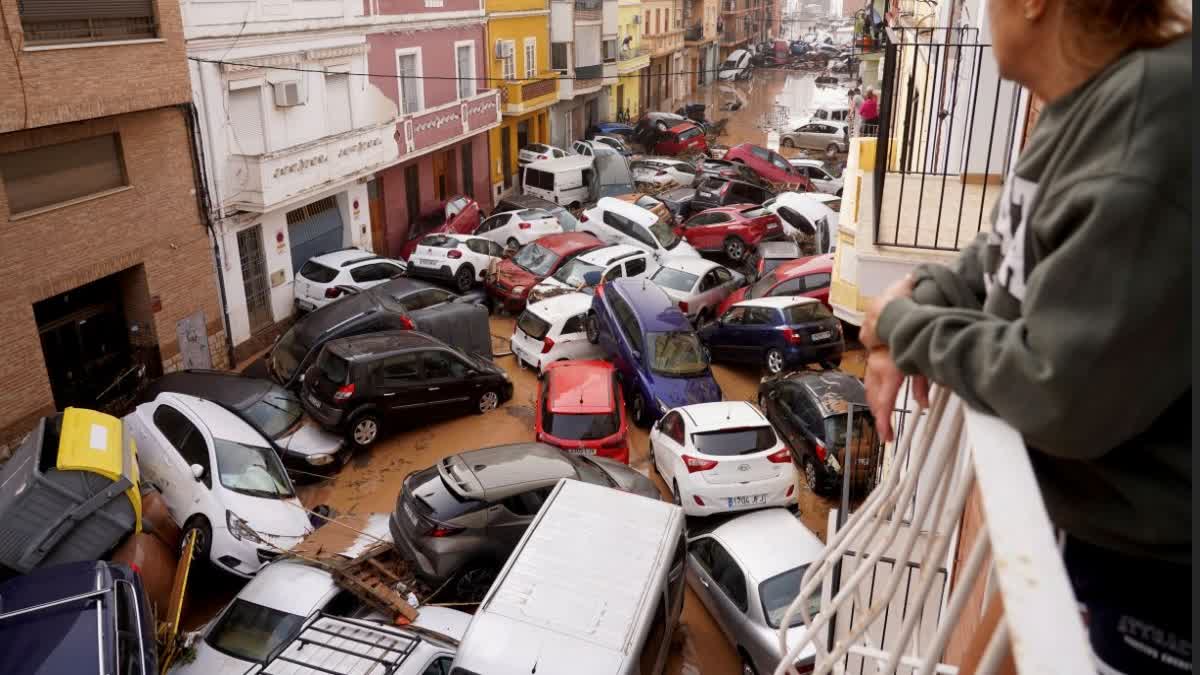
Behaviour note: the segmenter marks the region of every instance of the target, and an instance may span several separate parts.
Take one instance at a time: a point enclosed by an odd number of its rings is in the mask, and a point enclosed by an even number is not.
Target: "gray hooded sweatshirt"
[[[1191,558],[1191,130],[1191,36],[1159,49],[1132,51],[1074,92],[1046,107],[1005,186],[992,219],[994,228],[965,247],[954,267],[918,266],[912,299],[891,301],[880,314],[877,331],[904,372],[924,374],[955,392],[973,407],[1004,419],[1022,432],[1052,520],[1071,535],[1098,546],[1128,554],[1190,564]]]

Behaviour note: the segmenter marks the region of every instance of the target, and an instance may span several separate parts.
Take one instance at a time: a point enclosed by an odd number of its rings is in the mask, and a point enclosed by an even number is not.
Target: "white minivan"
[[[565,478],[553,489],[482,602],[458,648],[451,672],[457,675],[527,675],[531,673],[586,675],[657,675],[664,671],[683,603],[685,543],[683,510],[671,503]]]
[[[554,159],[541,160],[529,163],[522,171],[522,187],[524,194],[538,197],[572,209],[578,208],[590,201],[595,180],[595,171],[592,158],[578,155],[573,155]]]

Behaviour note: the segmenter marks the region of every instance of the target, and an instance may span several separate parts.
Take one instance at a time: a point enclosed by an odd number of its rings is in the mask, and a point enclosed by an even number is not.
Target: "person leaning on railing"
[[[1064,562],[1082,607],[1100,672],[1136,675],[1191,672],[1191,439],[1190,246],[1192,234],[1191,183],[1191,13],[1173,0],[990,0],[988,8],[995,57],[1002,76],[1028,88],[1045,106],[1004,188],[992,218],[994,227],[963,250],[954,266],[923,265],[884,292],[866,312],[860,338],[869,349],[866,392],[882,436],[891,439],[890,414],[905,374],[916,376],[918,400],[926,398],[929,380],[949,388],[973,407],[996,415],[1022,432],[1050,517],[1064,532]]]

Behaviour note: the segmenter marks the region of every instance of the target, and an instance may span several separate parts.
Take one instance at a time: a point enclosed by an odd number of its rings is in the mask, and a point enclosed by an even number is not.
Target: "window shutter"
[[[474,77],[474,69],[473,48],[469,45],[462,45],[457,48],[457,55],[456,53],[458,72],[458,93],[460,98],[469,98],[475,94],[475,82],[472,78]]]
[[[64,202],[113,189],[126,184],[124,169],[118,137],[114,134],[106,135],[0,155],[0,176],[3,180],[8,200],[9,214],[16,214]]]
[[[416,79],[417,73],[417,56],[413,54],[404,54],[399,57],[399,68],[402,109],[402,114],[411,114],[417,112],[420,106],[418,94],[420,85],[420,81]]]
[[[326,91],[326,112],[331,135],[348,131],[353,127],[351,113],[349,75],[344,73],[327,73],[325,77]]]
[[[247,155],[260,155],[264,153],[263,127],[261,104],[261,87],[251,87],[251,88],[229,91],[229,114],[233,129],[234,143],[234,154]]]

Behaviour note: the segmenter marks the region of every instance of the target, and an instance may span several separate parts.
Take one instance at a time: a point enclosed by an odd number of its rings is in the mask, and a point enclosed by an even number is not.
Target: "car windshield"
[[[233,601],[206,638],[206,642],[212,647],[223,653],[245,661],[264,663],[289,642],[302,626],[305,617],[286,613],[238,598]]]
[[[300,418],[303,412],[302,406],[298,398],[293,394],[281,388],[274,388],[261,399],[244,411],[245,415],[253,425],[269,438],[276,439],[293,426]]]
[[[273,368],[279,379],[285,381],[290,380],[301,364],[307,352],[307,346],[302,344],[294,325],[280,339],[272,353]]]
[[[560,208],[551,213],[551,217],[556,219],[565,232],[569,232],[576,231],[578,225],[578,221],[570,212],[565,209]]]
[[[678,245],[681,240],[679,236],[669,224],[660,218],[655,223],[651,225],[649,229],[656,239],[664,249],[672,249]]]
[[[719,456],[731,456],[751,454],[769,449],[777,443],[777,437],[770,426],[727,429],[712,432],[694,433],[692,437],[693,444],[697,451],[706,455]]]
[[[777,284],[776,274],[770,274],[764,276],[752,285],[746,292],[745,299],[756,299],[767,295],[772,288]]]
[[[214,445],[220,482],[225,488],[251,496],[267,498],[285,498],[294,496],[293,487],[275,453],[271,448],[248,445],[230,440],[214,437]]]
[[[651,369],[663,375],[678,377],[693,377],[705,374],[708,370],[708,365],[704,357],[702,347],[695,333],[690,331],[648,333],[649,343],[651,347],[650,362]]]
[[[651,277],[651,281],[662,287],[683,292],[690,292],[695,285],[698,276],[683,271],[668,267],[662,267]]]
[[[738,59],[734,58],[730,58],[724,63],[724,67],[729,68],[736,68],[738,64]]]
[[[543,339],[549,331],[551,324],[543,319],[532,313],[529,309],[525,309],[519,317],[517,321],[517,327],[532,339],[539,340]]]
[[[517,266],[538,277],[545,277],[550,273],[559,259],[559,255],[535,243],[522,247],[512,260]]]
[[[618,486],[603,469],[586,456],[567,454],[566,456],[574,465],[581,480],[589,483],[614,487]]]
[[[579,258],[575,258],[568,262],[554,274],[553,278],[569,287],[573,288],[585,286],[584,276],[590,272],[595,272],[599,273],[604,270],[600,266],[585,262]]]
[[[794,306],[783,308],[783,315],[786,323],[793,324],[832,318],[832,313],[821,303],[817,302],[813,302]]]
[[[769,578],[758,586],[764,615],[771,628],[778,628],[790,604],[794,600],[808,566],[807,564]],[[821,602],[819,587],[807,598],[807,610],[810,617],[820,612]],[[795,613],[788,628],[801,625],[804,621],[800,612]]]

